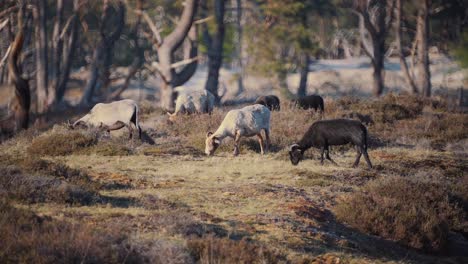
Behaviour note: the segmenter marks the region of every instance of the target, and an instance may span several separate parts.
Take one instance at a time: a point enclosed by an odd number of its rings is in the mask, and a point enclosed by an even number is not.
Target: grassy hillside
[[[390,94],[380,99],[364,101],[348,97],[337,100],[326,100],[326,118],[337,118],[353,111],[370,115],[375,122],[369,126],[370,140],[370,156],[375,168],[369,171],[362,160],[359,168],[351,168],[356,153],[351,146],[332,147],[331,155],[340,166],[326,162],[322,167],[318,159],[318,150],[309,150],[304,161],[297,166],[290,165],[286,147],[300,138],[310,124],[319,118],[314,112],[288,109],[285,103],[281,112],[272,113],[272,145],[270,153],[261,157],[256,139],[243,139],[240,156],[232,157],[233,141],[227,139],[213,157],[206,157],[203,152],[206,131],[215,130],[229,109],[219,108],[211,115],[181,117],[174,123],[168,123],[164,112],[146,105],[142,107],[142,125],[145,131],[144,142],[127,140],[127,131],[109,136],[95,131],[76,130],[71,132],[60,123],[44,131],[26,131],[0,145],[0,223],[0,262],[62,262],[205,263],[467,263],[468,205],[468,132],[468,116],[453,110],[442,100],[424,100],[408,96],[396,96]]]

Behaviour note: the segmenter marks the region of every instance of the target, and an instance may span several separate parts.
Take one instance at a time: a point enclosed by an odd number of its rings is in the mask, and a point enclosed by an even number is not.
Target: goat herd
[[[234,155],[239,155],[240,138],[256,136],[259,142],[262,154],[266,153],[270,144],[270,111],[280,111],[280,99],[273,95],[259,97],[254,104],[242,108],[229,111],[216,131],[207,133],[205,144],[205,153],[212,156],[224,138],[229,137],[234,138]],[[321,149],[321,163],[323,164],[324,158],[336,164],[329,156],[329,147],[335,145],[344,145],[350,143],[356,147],[357,155],[353,167],[357,167],[363,154],[369,168],[373,168],[367,152],[367,129],[360,121],[348,119],[334,119],[332,120],[321,120],[313,123],[305,133],[301,140],[289,147],[289,156],[293,165],[297,165],[303,158],[304,152],[312,147]],[[108,132],[126,127],[128,127],[131,139],[136,130],[141,140],[141,130],[138,120],[138,107],[137,102],[127,99],[106,104],[102,103],[96,104],[87,114],[70,125],[71,129],[78,126],[97,127]],[[214,105],[214,96],[206,90],[198,91],[179,90],[174,113],[168,113],[170,121],[174,121],[178,114],[211,113]],[[324,111],[324,102],[322,97],[317,95],[311,95],[293,101],[294,106],[302,108],[320,110],[322,116]],[[265,138],[261,135],[264,130]]]

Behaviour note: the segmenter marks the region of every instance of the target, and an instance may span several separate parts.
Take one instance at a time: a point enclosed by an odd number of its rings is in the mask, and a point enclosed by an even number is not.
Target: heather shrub
[[[447,237],[450,230],[456,228],[462,214],[461,210],[455,205],[450,203],[448,191],[439,184],[429,182],[415,181],[401,177],[390,177],[379,179],[371,182],[360,191],[352,194],[340,201],[336,208],[336,215],[339,220],[346,223],[362,232],[379,236],[386,239],[392,240],[407,246],[429,252],[439,252],[444,250],[447,244]]]
[[[56,220],[46,217],[40,217],[29,211],[14,208],[11,204],[4,199],[0,199],[0,241],[0,263],[122,263],[126,262],[135,263],[139,263],[143,262],[143,258],[135,251],[129,243],[125,234],[118,233],[119,229],[106,230],[96,229],[89,225],[77,223],[72,224],[65,222]]]
[[[82,149],[93,145],[97,143],[96,136],[89,133],[87,134],[76,131],[70,131],[66,133],[58,133],[52,132],[35,138],[28,149],[28,153],[35,155],[44,156],[42,155],[51,156],[58,156],[67,155]]]
[[[1,192],[11,199],[23,201],[28,203],[49,202],[87,205],[97,200],[99,196],[95,191],[84,186],[73,184],[58,178],[49,176],[35,175],[31,175],[25,174],[17,170],[13,170],[0,168],[1,177],[0,178],[0,188]]]
[[[255,264],[256,263],[279,263],[283,262],[286,263],[284,256],[277,252],[257,243],[250,242],[245,239],[238,241],[225,238],[218,238],[210,236],[205,237],[190,239],[187,242],[187,246],[194,259],[199,263],[223,263],[227,264],[242,263],[246,264],[249,263]]]

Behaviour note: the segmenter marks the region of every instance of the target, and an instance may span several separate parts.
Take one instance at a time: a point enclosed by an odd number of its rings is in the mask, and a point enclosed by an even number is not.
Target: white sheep
[[[267,153],[270,142],[270,111],[267,107],[257,104],[244,107],[243,109],[232,110],[227,113],[223,121],[219,127],[214,133],[210,132],[207,133],[205,152],[208,155],[213,155],[215,151],[219,146],[225,137],[231,137],[235,139],[234,155],[237,156],[239,152],[240,139],[242,136],[246,137],[257,136],[258,138],[262,154]],[[264,141],[261,132],[264,129],[266,142],[264,150]]]
[[[173,122],[178,114],[184,114],[207,113],[211,113],[213,110],[215,98],[209,91],[205,90],[193,90],[191,91],[181,87],[176,88],[179,92],[178,96],[176,100],[175,112],[171,114],[168,111],[169,120]]]
[[[98,103],[91,109],[89,113],[76,121],[69,127],[74,128],[79,125],[92,126],[107,130],[109,132],[112,130],[117,130],[126,127],[129,129],[130,134],[130,138],[132,138],[134,129],[138,130],[140,140],[141,138],[141,129],[138,120],[138,115],[139,109],[137,104],[134,100],[126,99],[105,104],[106,103]]]

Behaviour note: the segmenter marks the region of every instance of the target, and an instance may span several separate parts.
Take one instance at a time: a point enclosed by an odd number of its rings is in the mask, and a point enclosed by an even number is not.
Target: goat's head
[[[293,165],[297,165],[303,158],[304,151],[302,150],[298,144],[294,144],[289,147],[289,154],[291,162]]]
[[[205,147],[205,154],[210,156],[214,154],[214,153],[219,146],[221,142],[222,141],[218,138],[214,136],[212,132],[208,132],[206,136]]]

